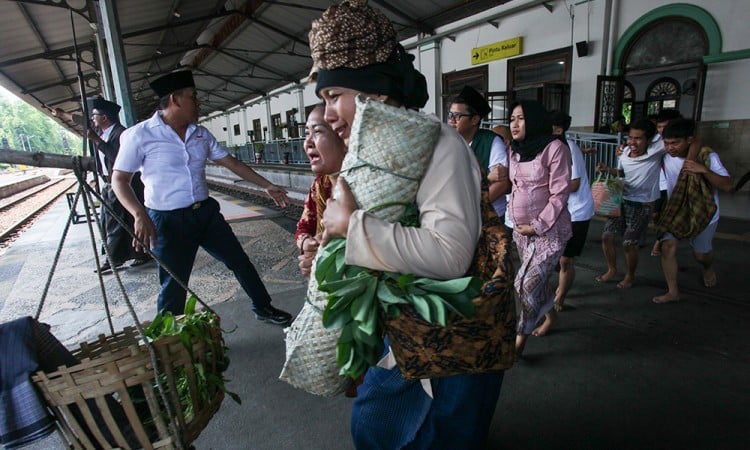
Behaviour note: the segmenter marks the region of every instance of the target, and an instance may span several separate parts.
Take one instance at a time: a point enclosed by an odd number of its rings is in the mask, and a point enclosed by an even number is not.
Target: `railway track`
[[[0,249],[6,248],[13,240],[18,237],[25,227],[29,225],[56,200],[76,184],[76,180],[61,178],[24,191],[0,202]]]

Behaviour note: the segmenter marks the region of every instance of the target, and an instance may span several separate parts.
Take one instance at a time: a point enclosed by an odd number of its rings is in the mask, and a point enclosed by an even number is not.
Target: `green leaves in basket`
[[[197,299],[193,294],[186,302],[183,316],[176,318],[170,311],[160,311],[144,331],[147,338],[154,341],[167,336],[177,336],[189,352],[192,360],[200,397],[206,402],[217,389],[226,393],[238,403],[242,403],[239,396],[226,390],[225,384],[226,380],[217,374],[206,371],[204,367],[192,353],[194,341],[201,341],[207,344],[208,350],[206,356],[207,362],[212,363],[214,357],[218,373],[224,372],[228,367],[229,361],[227,354],[228,349],[223,345],[216,348],[213,336],[219,326],[218,319],[213,313],[207,311],[199,312],[195,310]],[[189,384],[183,367],[176,372],[176,384],[180,400],[187,410],[192,409],[192,401],[189,390]]]
[[[327,293],[328,302],[322,316],[322,323],[327,328],[342,328],[337,344],[337,364],[341,369],[341,374],[356,378],[370,366],[375,365],[383,353],[383,326],[380,309],[393,316],[400,314],[400,305],[412,305],[423,319],[442,326],[446,325],[450,312],[466,317],[473,315],[472,299],[478,295],[482,284],[480,279],[472,277],[449,280],[435,280],[412,275],[377,271],[345,264],[345,239],[334,239],[323,248],[317,262],[315,274],[321,292]]]

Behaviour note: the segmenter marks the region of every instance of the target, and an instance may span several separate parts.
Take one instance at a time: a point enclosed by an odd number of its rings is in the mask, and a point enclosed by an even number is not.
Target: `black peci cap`
[[[465,101],[467,105],[474,109],[481,117],[485,117],[492,110],[484,97],[476,90],[469,86],[465,86],[457,96],[461,98]]]
[[[195,87],[192,72],[188,70],[173,72],[156,79],[149,83],[152,90],[161,98],[177,90],[189,87]]]
[[[102,112],[111,118],[115,118],[119,113],[121,109],[120,105],[110,101],[106,100],[100,96],[95,97],[91,97],[87,98],[87,102],[90,113],[94,108]]]

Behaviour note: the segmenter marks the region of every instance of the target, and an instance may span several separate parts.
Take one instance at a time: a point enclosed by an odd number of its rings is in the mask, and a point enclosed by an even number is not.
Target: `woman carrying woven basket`
[[[514,226],[513,238],[517,245],[521,263],[516,275],[515,286],[521,306],[516,339],[516,353],[518,358],[522,354],[528,335],[543,335],[552,325],[554,314],[544,318],[553,308],[554,294],[549,285],[549,280],[572,233],[570,215],[567,208],[571,170],[571,155],[566,143],[551,133],[552,128],[548,113],[539,102],[524,100],[511,105],[510,128],[512,137],[509,173],[512,184],[512,191],[508,207],[508,214]],[[537,323],[543,319],[544,323],[537,328]]]
[[[420,139],[433,142],[416,193],[416,204],[419,210],[419,227],[410,227],[380,219],[370,212],[358,208],[354,196],[341,176],[334,190],[334,199],[329,200],[323,218],[326,238],[339,237],[346,239],[345,263],[379,271],[387,271],[439,279],[463,277],[470,265],[480,232],[480,170],[471,151],[459,135],[447,125],[437,123],[433,134]],[[367,371],[353,408],[351,429],[355,447],[360,448],[479,448],[483,446],[501,387],[502,372],[442,377],[429,380],[406,380],[385,354],[383,367],[372,367]],[[360,1],[344,1],[339,5],[330,7],[313,24],[310,36],[317,93],[326,103],[325,118],[349,147],[347,158],[353,155],[352,140],[357,96],[409,109],[422,108],[428,99],[425,79],[413,66],[409,57],[397,43],[395,30],[384,15]],[[415,143],[415,136],[386,134],[395,127],[383,125],[382,141],[398,145],[400,139]],[[379,127],[370,120],[369,126]]]

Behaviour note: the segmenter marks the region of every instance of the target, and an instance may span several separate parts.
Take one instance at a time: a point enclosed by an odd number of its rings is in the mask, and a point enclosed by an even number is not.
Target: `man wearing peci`
[[[226,152],[207,129],[196,124],[200,107],[191,71],[180,71],[165,75],[151,82],[151,87],[160,98],[158,111],[150,118],[126,130],[121,137],[121,150],[114,167],[113,184],[117,196],[135,218],[135,234],[184,283],[188,282],[199,245],[232,270],[240,284],[252,301],[256,319],[284,326],[291,321],[291,314],[271,306],[271,299],[256,270],[220,211],[218,202],[209,196],[205,173],[206,163],[210,160],[230,170],[248,182],[261,186],[277,205],[286,207],[286,190],[275,185]],[[159,271],[161,289],[157,304],[158,311],[167,310],[175,314],[182,314],[187,293],[161,265]],[[141,169],[145,192],[145,208],[139,204],[129,184],[132,173]]]

